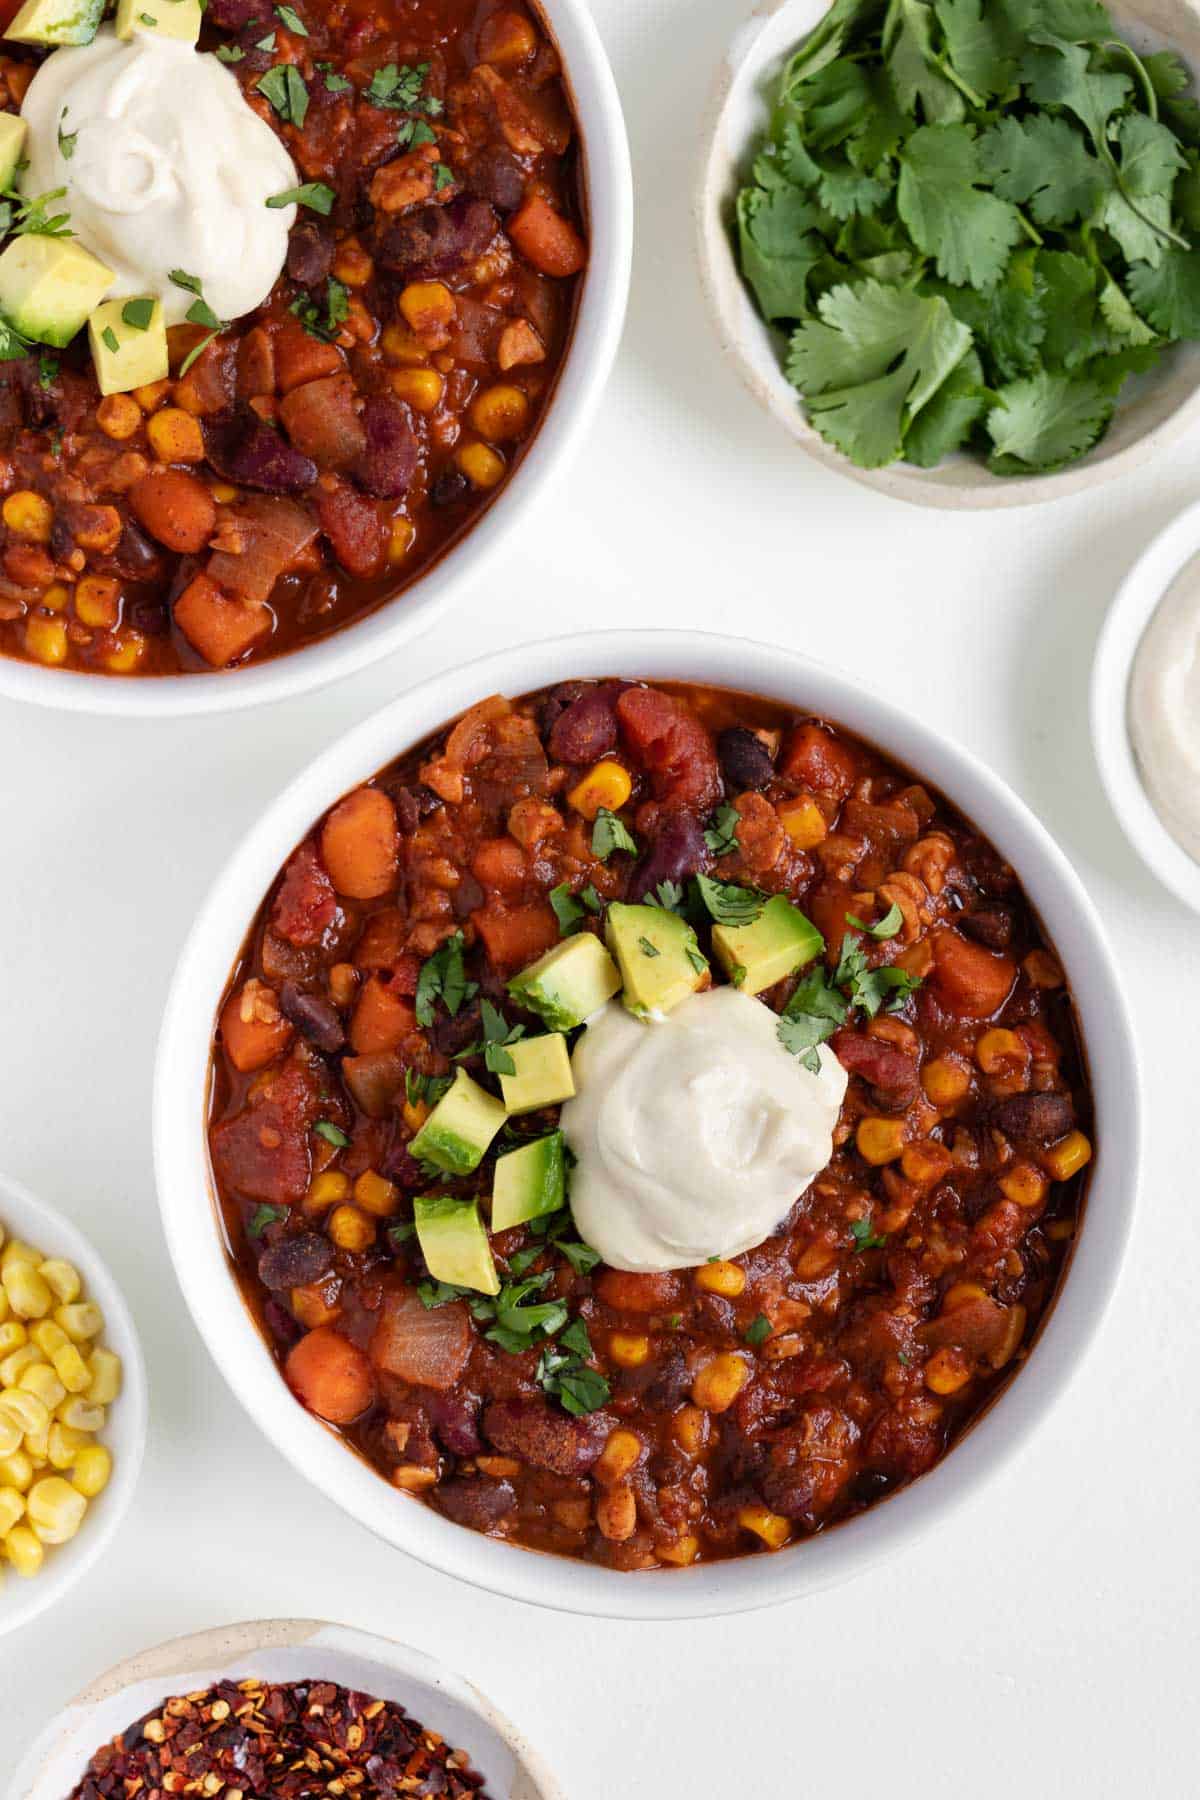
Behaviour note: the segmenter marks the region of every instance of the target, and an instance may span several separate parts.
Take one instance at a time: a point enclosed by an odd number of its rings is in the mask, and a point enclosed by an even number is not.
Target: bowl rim
[[[156,1176],[164,1228],[180,1285],[209,1351],[259,1428],[308,1479],[378,1536],[445,1572],[511,1598],[574,1612],[635,1619],[702,1617],[755,1609],[814,1592],[867,1567],[947,1514],[1024,1444],[1072,1379],[1111,1299],[1131,1226],[1140,1154],[1140,1080],[1127,1003],[1096,910],[1066,856],[1023,802],[972,753],[850,677],[796,652],[732,637],[667,631],[611,631],[510,647],[417,684],[329,746],[276,798],[234,852],[199,910],[180,957],[166,1006],[156,1063],[153,1130]],[[280,866],[319,815],[343,793],[491,691],[528,692],[566,677],[620,674],[646,679],[687,680],[765,694],[839,721],[942,789],[1020,870],[1024,887],[1068,965],[1089,1050],[1097,1113],[1113,1124],[1097,1144],[1086,1228],[1080,1233],[1070,1272],[1026,1368],[948,1456],[921,1480],[835,1530],[782,1552],[655,1574],[631,1575],[521,1549],[468,1531],[395,1491],[290,1397],[230,1275],[215,1220],[204,1130],[208,1053],[217,1007],[246,930]]]
[[[726,118],[739,85],[751,77],[755,54],[781,14],[798,0],[760,0],[735,34],[720,67],[703,119],[700,157],[693,190],[692,207],[700,281],[721,348],[754,398],[803,450],[830,469],[887,496],[913,505],[945,510],[980,511],[1034,505],[1079,494],[1134,470],[1185,435],[1200,414],[1200,378],[1169,412],[1122,449],[1093,461],[1090,454],[1066,469],[1039,475],[996,477],[989,483],[959,483],[947,473],[952,463],[925,472],[901,461],[876,469],[862,469],[823,438],[809,422],[794,392],[767,381],[744,346],[744,333],[751,327],[768,340],[773,332],[753,307],[735,262],[725,215],[728,181],[724,166]],[[1181,1],[1200,32],[1200,7],[1195,0]]]
[[[1184,568],[1200,553],[1200,501],[1181,511],[1149,542],[1123,580],[1112,601],[1097,640],[1090,685],[1089,708],[1093,749],[1102,784],[1126,837],[1150,872],[1192,911],[1200,912],[1200,866],[1166,828],[1141,778],[1128,724],[1129,691],[1136,654],[1149,623]]]
[[[582,166],[589,215],[590,253],[572,334],[546,413],[510,480],[475,522],[409,585],[368,614],[324,638],[247,668],[165,676],[104,676],[79,670],[50,669],[0,654],[0,697],[79,714],[148,718],[220,714],[273,703],[316,690],[373,664],[434,627],[463,592],[482,582],[504,545],[513,539],[577,453],[599,409],[623,331],[632,272],[633,210],[632,163],[620,97],[604,45],[586,0],[537,0],[559,49],[584,148]]]
[[[0,1638],[24,1626],[49,1609],[87,1575],[110,1544],[130,1508],[140,1476],[148,1430],[148,1386],[145,1361],[131,1310],[106,1262],[81,1229],[69,1217],[8,1175],[0,1172],[0,1222],[5,1226],[5,1241],[13,1237],[27,1238],[74,1263],[85,1279],[85,1285],[105,1315],[105,1343],[121,1355],[123,1368],[122,1391],[113,1411],[120,1414],[120,1454],[114,1456],[112,1477],[94,1513],[90,1511],[78,1536],[68,1545],[58,1547],[35,1578],[27,1582],[9,1579],[0,1593]],[[115,1447],[117,1432],[107,1428],[100,1440]]]
[[[236,1621],[172,1638],[124,1657],[94,1678],[47,1723],[22,1755],[7,1790],[8,1800],[39,1800],[41,1785],[52,1777],[52,1766],[63,1753],[76,1754],[75,1740],[87,1730],[92,1711],[151,1680],[167,1681],[210,1668],[229,1670],[258,1654],[303,1650],[311,1661],[340,1656],[355,1657],[383,1672],[398,1676],[466,1710],[496,1734],[515,1761],[515,1775],[534,1785],[512,1787],[510,1800],[567,1800],[560,1784],[522,1732],[476,1684],[422,1649],[359,1627],[311,1618],[276,1618]]]

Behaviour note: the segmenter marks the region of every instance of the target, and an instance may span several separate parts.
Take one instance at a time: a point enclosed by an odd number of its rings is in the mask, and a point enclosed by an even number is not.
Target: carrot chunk
[[[187,640],[210,665],[220,668],[237,659],[271,629],[272,615],[267,605],[228,598],[205,574],[197,574],[174,603],[173,616],[176,624]]]
[[[544,274],[564,278],[578,273],[586,263],[586,248],[575,227],[541,195],[534,194],[528,197],[510,219],[508,225],[509,236],[522,255]]]
[[[285,1367],[285,1379],[306,1408],[329,1423],[346,1424],[358,1417],[372,1404],[375,1396],[375,1381],[371,1363],[366,1354],[329,1326],[322,1326],[310,1332],[297,1343],[288,1355]]]

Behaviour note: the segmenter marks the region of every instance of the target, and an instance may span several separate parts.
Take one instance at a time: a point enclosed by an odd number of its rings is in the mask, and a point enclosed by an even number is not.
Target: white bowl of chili
[[[116,1281],[92,1245],[66,1217],[8,1177],[0,1176],[0,1219],[6,1244],[14,1240],[34,1246],[48,1259],[62,1259],[76,1270],[82,1282],[82,1296],[98,1305],[104,1319],[103,1329],[97,1341],[121,1358],[120,1391],[105,1412],[95,1440],[109,1450],[112,1460],[111,1476],[101,1492],[91,1500],[76,1533],[68,1542],[46,1548],[41,1570],[25,1580],[17,1575],[0,1550],[0,1636],[17,1630],[57,1603],[100,1559],[128,1512],[139,1478],[148,1425],[147,1378],[140,1345],[129,1309]],[[58,1473],[52,1465],[34,1473],[33,1481]]]
[[[511,447],[512,474],[440,545],[411,581],[338,629],[246,666],[200,672],[103,674],[72,667],[66,639],[56,646],[52,660],[68,659],[61,667],[12,654],[0,654],[0,696],[76,712],[151,718],[223,712],[285,699],[353,674],[431,628],[466,586],[483,579],[501,550],[526,528],[536,506],[579,449],[601,400],[621,336],[629,288],[632,251],[633,198],[629,148],[618,90],[587,0],[540,0],[545,28],[557,48],[580,144],[578,187],[588,255],[561,360],[551,376],[542,414],[524,445]],[[508,442],[511,435],[501,423],[495,440]],[[511,383],[523,374],[516,366],[503,379]],[[486,494],[489,480],[472,484]],[[10,581],[8,598],[21,593]]]
[[[317,1682],[332,1683],[365,1705],[378,1700],[398,1703],[414,1722],[438,1734],[452,1751],[464,1751],[474,1771],[485,1778],[487,1800],[562,1800],[562,1789],[518,1731],[477,1688],[421,1651],[350,1627],[312,1620],[291,1619],[236,1623],[177,1639],[131,1656],[97,1678],[44,1729],[25,1754],[8,1789],[8,1800],[61,1800],[75,1790],[95,1752],[172,1698],[199,1695],[221,1682],[311,1686]]]
[[[183,1292],[214,1358],[252,1417],[302,1474],[383,1539],[458,1578],[531,1603],[598,1615],[653,1619],[733,1613],[796,1598],[860,1572],[968,1502],[995,1470],[1020,1452],[1061,1399],[1097,1329],[1112,1293],[1130,1229],[1139,1168],[1140,1112],[1138,1068],[1124,994],[1092,903],[1066,857],[1022,802],[979,759],[849,678],[793,652],[732,638],[667,632],[612,632],[526,645],[446,673],[411,690],[330,747],[274,803],[221,873],[193,928],[177,969],[160,1038],[154,1104],[155,1169],[165,1230]],[[1062,1290],[1019,1377],[929,1474],[838,1528],[781,1551],[637,1576],[555,1556],[533,1555],[459,1527],[396,1491],[292,1398],[231,1274],[218,1221],[206,1139],[206,1100],[213,1021],[246,932],[279,868],[320,815],[351,788],[489,693],[524,694],[565,678],[613,676],[703,683],[770,698],[840,724],[940,789],[1016,868],[1033,909],[1063,960],[1087,1049],[1100,1137],[1085,1220]]]

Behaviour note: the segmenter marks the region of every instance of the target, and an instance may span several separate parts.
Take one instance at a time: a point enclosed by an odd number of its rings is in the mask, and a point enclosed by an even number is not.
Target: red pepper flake
[[[488,1800],[483,1777],[471,1768],[467,1753],[452,1748],[397,1704],[319,1680],[274,1685],[251,1679],[168,1699],[95,1753],[70,1800],[159,1800],[167,1794],[218,1800],[395,1800],[408,1795],[420,1800]]]

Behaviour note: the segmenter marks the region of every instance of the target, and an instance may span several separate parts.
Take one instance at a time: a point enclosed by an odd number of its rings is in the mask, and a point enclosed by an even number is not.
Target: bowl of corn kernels
[[[47,1608],[88,1571],[110,1541],[130,1503],[138,1477],[146,1434],[148,1384],[130,1312],[111,1274],[86,1238],[62,1215],[7,1178],[0,1175],[0,1635],[13,1631]]]

